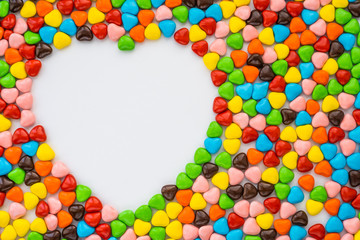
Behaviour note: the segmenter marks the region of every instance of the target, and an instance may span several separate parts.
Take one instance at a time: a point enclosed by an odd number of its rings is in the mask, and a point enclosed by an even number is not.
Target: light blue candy
[[[165,3],[165,0],[151,0],[151,3],[154,8],[158,8],[159,7]]]
[[[243,100],[247,100],[251,98],[253,90],[253,85],[250,83],[245,83],[245,84],[237,86],[236,89],[237,96],[238,94]]]
[[[260,83],[255,83],[253,89],[252,98],[255,100],[259,100],[266,97],[268,91],[269,83],[270,82],[264,82]]]
[[[0,158],[0,176],[2,176],[8,174],[12,169],[12,164],[8,162],[5,158],[1,157]]]
[[[325,143],[320,146],[320,150],[321,150],[323,154],[325,159],[329,160],[333,158],[336,155],[337,151],[337,146],[334,144],[329,143]]]
[[[159,23],[159,27],[164,36],[168,38],[172,36],[174,34],[176,27],[176,25],[174,21],[170,20],[164,20]]]
[[[222,235],[226,235],[229,231],[230,230],[228,225],[227,221],[228,220],[224,217],[219,219],[214,223],[213,227],[215,232]]]
[[[346,51],[347,51],[351,50],[355,43],[356,39],[356,37],[352,34],[348,33],[344,33],[339,36],[338,40],[343,46]]]
[[[319,17],[319,13],[318,12],[306,9],[304,9],[301,13],[302,18],[305,24],[310,25],[316,22],[317,21]]]
[[[121,7],[122,14],[123,13],[128,13],[133,15],[137,15],[139,11],[139,8],[137,2],[134,0],[126,0]]]
[[[349,178],[348,171],[344,169],[338,169],[340,170],[335,170],[332,174],[331,179],[332,177],[332,180],[340,184],[341,185],[346,185],[348,181]]]
[[[296,204],[302,202],[304,199],[304,195],[301,189],[297,186],[293,186],[290,191],[289,195],[288,195],[287,199],[289,203]]]
[[[205,18],[205,14],[204,11],[198,8],[190,8],[189,13],[189,22],[194,25],[194,24],[198,24],[201,20]]]
[[[124,13],[123,15],[122,13],[122,20],[124,28],[127,31],[129,31],[138,24],[138,19],[137,17],[133,15],[128,13]]]
[[[328,233],[338,233],[342,232],[343,228],[343,226],[342,222],[338,217],[334,216],[332,217],[330,217],[326,224],[325,228]]]
[[[261,134],[256,141],[256,149],[263,152],[266,151],[268,151],[272,149],[273,145],[273,144],[265,134]]]
[[[94,233],[95,230],[96,229],[90,226],[84,221],[80,221],[77,226],[77,233],[80,238],[82,238],[87,237],[93,233]]]
[[[358,93],[356,97],[356,99],[354,103],[354,107],[358,109],[360,109],[360,93]]]
[[[298,84],[294,83],[290,83],[286,85],[285,90],[285,94],[288,100],[291,101],[292,101],[302,93],[302,87]]]
[[[278,25],[278,24],[273,26],[274,37],[276,42],[279,43],[280,43],[286,40],[290,34],[290,31],[288,27],[282,25]]]
[[[34,156],[36,153],[39,146],[38,142],[34,141],[32,141],[22,144],[21,148],[24,153],[25,154],[29,156]]]
[[[294,225],[290,228],[289,235],[290,239],[293,240],[301,240],[307,235],[307,231],[302,227],[295,225]]]
[[[107,240],[117,240],[117,238],[113,237],[111,237]]]
[[[347,157],[346,162],[346,163],[350,169],[356,170],[360,170],[360,153],[354,153]]]
[[[305,79],[311,77],[314,72],[315,69],[313,63],[309,62],[310,63],[303,63],[299,64],[300,73],[303,79]]]
[[[57,29],[53,27],[47,26],[40,28],[39,32],[40,38],[41,36],[42,41],[48,44],[51,44],[53,41],[54,36],[57,32]]]
[[[357,127],[353,130],[349,132],[349,138],[355,142],[358,143],[360,143],[360,128],[359,126]]]
[[[205,12],[205,16],[208,18],[213,18],[217,22],[221,20],[222,20],[223,15],[222,12],[221,7],[217,4],[212,4]]]
[[[262,99],[257,103],[256,108],[257,112],[261,114],[269,114],[271,110],[271,106],[267,98],[264,98]]]
[[[356,210],[348,203],[343,203],[340,207],[338,212],[338,216],[341,221],[352,218],[356,216]]]
[[[337,155],[329,161],[330,165],[335,169],[343,169],[346,165],[346,157],[342,154],[344,153],[337,153],[339,154],[335,154]]]
[[[222,145],[222,140],[219,138],[206,138],[204,142],[205,147],[207,151],[211,154],[213,154],[217,153],[220,149]]]
[[[242,230],[238,229],[234,230],[233,230],[229,232],[226,236],[226,240],[241,240],[243,238],[243,234]]]
[[[301,126],[309,124],[311,124],[312,120],[311,116],[305,111],[300,111],[297,116],[295,120],[296,127],[297,126]]]
[[[77,28],[74,22],[71,18],[64,20],[61,24],[59,28],[60,31],[65,33],[71,36],[74,36],[76,34]]]

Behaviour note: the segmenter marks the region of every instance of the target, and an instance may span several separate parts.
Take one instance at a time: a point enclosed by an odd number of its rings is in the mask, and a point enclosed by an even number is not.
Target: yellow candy
[[[10,68],[10,72],[14,77],[19,79],[23,79],[27,77],[27,74],[25,68],[25,63],[21,61],[20,62],[14,63]]]
[[[290,169],[295,169],[297,165],[298,155],[295,151],[291,151],[287,153],[283,156],[282,161],[283,165]]]
[[[146,38],[150,40],[156,40],[160,38],[161,36],[161,32],[157,24],[153,23],[151,23],[145,28],[145,32],[144,33]]]
[[[313,216],[317,215],[318,214],[322,211],[323,207],[323,204],[321,202],[315,201],[311,199],[309,199],[308,201],[307,199],[306,205],[306,209],[309,214]]]
[[[294,128],[290,126],[288,126],[284,128],[280,135],[280,139],[284,141],[293,142],[295,142],[297,139],[297,134]]]
[[[325,97],[322,103],[322,111],[325,112],[329,112],[333,110],[337,110],[335,109],[339,108],[339,103],[336,98],[330,95],[329,95]]]
[[[5,227],[9,224],[10,220],[10,216],[8,212],[4,211],[0,211],[0,228],[4,228]]]
[[[174,239],[178,239],[182,238],[182,224],[178,221],[176,220],[172,222],[166,227],[166,233],[170,238]]]
[[[40,160],[44,161],[48,161],[54,159],[55,155],[54,151],[51,148],[48,144],[44,143],[39,146],[39,147],[36,154],[39,159]]]
[[[226,128],[225,133],[225,137],[230,139],[239,138],[242,136],[242,131],[241,129],[237,124],[233,123],[231,124]]]
[[[306,141],[310,139],[312,135],[313,131],[313,129],[312,125],[308,124],[309,125],[298,126],[296,129],[297,136],[302,140]]]
[[[48,13],[49,14],[45,15],[44,20],[47,25],[51,26],[56,28],[60,26],[62,22],[62,15],[59,10],[55,9]]]
[[[189,33],[189,37],[190,41],[195,42],[199,41],[204,40],[207,36],[206,32],[201,29],[198,25],[193,25],[190,29]]]
[[[360,240],[360,230],[358,231],[354,234],[354,240]]]
[[[153,226],[157,226],[166,227],[168,225],[170,221],[168,216],[165,211],[161,210],[158,210],[153,216],[151,222]]]
[[[94,7],[90,8],[90,9],[88,13],[88,21],[90,24],[94,24],[102,22],[105,20],[105,14],[100,11],[95,7]]]
[[[308,159],[313,162],[317,163],[323,160],[324,158],[324,156],[321,150],[320,149],[317,145],[313,145],[310,149],[308,153]]]
[[[30,230],[36,232],[40,233],[41,234],[45,234],[47,231],[47,227],[45,221],[41,218],[37,218],[31,223],[30,228]]]
[[[58,49],[62,49],[70,45],[71,43],[71,38],[66,34],[62,32],[57,32],[54,36],[54,41],[53,39],[54,46]]]
[[[267,213],[259,215],[256,217],[256,221],[260,228],[264,229],[268,229],[272,226],[273,222],[274,219],[272,214],[270,213]]]
[[[227,19],[228,18],[232,16],[236,9],[236,6],[234,2],[230,1],[221,1],[219,5],[220,5],[221,9],[222,9],[223,17]]]
[[[284,59],[288,56],[289,52],[290,51],[288,46],[284,44],[276,44],[274,47],[274,49],[277,55],[278,59]]]
[[[227,173],[225,172],[217,172],[212,178],[212,183],[216,186],[222,190],[224,190],[228,187],[229,183],[229,177]]]
[[[17,234],[13,226],[11,225],[7,225],[9,226],[6,226],[1,234],[1,240],[15,240],[17,236]]]
[[[243,101],[241,97],[240,96],[236,96],[232,98],[228,103],[228,109],[233,113],[239,113],[242,109]]]
[[[271,45],[275,42],[274,35],[272,28],[268,27],[266,28],[264,28],[260,33],[258,37],[259,39],[262,43],[267,45]]]
[[[234,2],[237,7],[249,5],[250,4],[250,0],[234,0]]]
[[[273,167],[269,167],[271,168],[266,168],[263,172],[261,176],[261,179],[266,182],[273,184],[274,184],[278,183],[279,179],[279,175],[277,169]]]
[[[166,207],[166,212],[169,218],[172,219],[176,219],[177,217],[183,209],[182,205],[178,204],[180,203],[174,202],[169,202]]]
[[[331,58],[329,58],[325,63],[322,69],[323,70],[329,73],[329,75],[334,75],[338,70],[338,65],[335,59]]]
[[[46,198],[47,194],[47,190],[45,184],[41,182],[39,182],[34,184],[30,187],[30,191],[34,194],[41,199],[42,199]]]
[[[18,219],[13,221],[13,226],[16,231],[18,236],[20,237],[24,237],[28,232],[30,228],[30,224],[28,220],[24,219]]]
[[[239,151],[241,143],[239,139],[225,139],[223,143],[224,150],[230,154],[233,155],[237,153]]]
[[[39,201],[39,198],[34,194],[30,192],[25,192],[24,195],[24,205],[27,210],[30,210],[34,209],[37,205]]]
[[[325,6],[324,6],[321,8],[319,13],[321,18],[327,22],[331,22],[334,21],[335,17],[335,7],[333,5],[329,4]]]
[[[213,70],[217,67],[217,64],[220,58],[220,56],[216,53],[208,53],[204,55],[203,60],[204,63],[207,68],[212,71]]]
[[[201,210],[205,208],[207,204],[205,200],[202,195],[203,194],[198,193],[194,193],[191,199],[190,203],[190,207],[194,210]]]
[[[238,32],[246,26],[246,22],[239,18],[234,16],[235,17],[231,17],[229,21],[229,26],[230,30],[232,33],[236,33]]]
[[[10,120],[4,117],[4,116],[0,114],[0,132],[6,131],[9,130],[12,124]]]
[[[298,83],[300,82],[302,78],[300,73],[298,69],[295,67],[290,67],[288,70],[288,71],[284,77],[285,82],[288,83]]]
[[[134,231],[137,236],[143,236],[147,234],[150,230],[151,228],[151,224],[148,222],[143,221],[139,219],[136,219],[134,223]]]
[[[35,16],[36,12],[36,7],[34,3],[35,2],[29,1],[25,1],[24,5],[23,6],[20,11],[20,15],[25,18],[29,18]]]
[[[271,106],[276,109],[279,109],[285,104],[286,100],[286,95],[284,93],[274,92],[270,92],[268,98],[269,101]]]

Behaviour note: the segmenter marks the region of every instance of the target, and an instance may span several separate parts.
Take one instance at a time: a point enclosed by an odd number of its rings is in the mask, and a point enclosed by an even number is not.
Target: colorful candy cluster
[[[79,238],[89,240],[111,239],[130,240],[196,239],[209,240],[323,240],[360,240],[360,192],[360,155],[359,151],[360,135],[360,49],[359,26],[360,2],[344,0],[315,0],[295,1],[275,0],[254,0],[250,8],[250,0],[224,0],[216,4],[211,0],[90,0],[40,0],[36,1],[2,0],[0,4],[0,56],[5,57],[0,62],[0,240],[28,239],[33,240],[75,240]],[[193,52],[202,57],[206,67],[210,70],[212,83],[218,88],[219,96],[214,99],[213,110],[217,115],[214,121],[210,123],[203,146],[196,150],[194,158],[176,178],[176,184],[166,185],[144,205],[134,210],[118,211],[95,197],[89,187],[79,184],[64,163],[54,160],[56,154],[47,143],[45,129],[36,120],[31,110],[33,99],[31,92],[32,78],[38,75],[42,65],[40,59],[52,54],[52,45],[59,50],[71,44],[72,35],[80,41],[109,38],[118,43],[119,50],[133,50],[136,42],[159,39],[161,35],[174,38],[179,44],[187,45],[191,42]],[[309,219],[321,212],[328,217],[309,227]],[[179,23],[191,23],[189,28],[176,28]],[[12,123],[20,121],[21,128],[11,129]],[[306,202],[305,209],[301,209],[301,202]]]

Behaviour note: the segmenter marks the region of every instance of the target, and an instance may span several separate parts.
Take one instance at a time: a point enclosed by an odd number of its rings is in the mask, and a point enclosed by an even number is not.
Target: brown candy
[[[5,176],[0,176],[0,192],[6,192],[11,189],[11,188],[15,186],[15,183],[11,180]]]
[[[86,26],[86,25],[82,25],[84,26],[79,27],[77,31],[76,36],[77,40],[82,41],[91,41],[93,38],[93,34],[89,27]]]
[[[273,184],[262,181],[261,180],[258,184],[258,189],[260,196],[265,197],[269,196],[274,190],[274,186]]]
[[[191,8],[196,6],[196,0],[182,0],[183,4],[184,4],[189,7]]]
[[[293,122],[296,118],[296,112],[290,109],[282,109],[281,112],[283,124],[287,125]]]
[[[85,209],[83,205],[78,204],[74,204],[70,206],[68,210],[70,214],[74,219],[78,221],[82,219],[84,217]]]
[[[342,121],[344,117],[344,112],[340,110],[334,110],[330,112],[329,112],[328,116],[330,123],[331,123],[335,126],[339,126]]]
[[[251,13],[251,14],[249,18],[246,22],[246,23],[251,25],[254,26],[258,26],[262,24],[263,22],[263,18],[261,13],[257,10],[253,10]]]
[[[63,238],[67,239],[68,240],[76,240],[78,239],[77,230],[76,226],[72,225],[69,225],[69,226],[63,229],[62,234]]]
[[[354,17],[359,17],[360,15],[360,2],[352,2],[354,3],[350,3],[348,6],[348,8],[350,12],[353,16]]]
[[[278,14],[278,17],[277,24],[285,25],[289,24],[292,18],[288,12],[284,11],[280,11]]]
[[[241,170],[246,171],[244,170],[248,169],[249,163],[247,157],[248,156],[244,153],[240,153],[236,155],[233,160],[233,166],[238,169]]]
[[[9,0],[9,10],[14,13],[19,12],[23,6],[24,4],[23,0]]]
[[[351,170],[349,173],[349,180],[350,184],[352,187],[356,187],[360,185],[360,170]]]
[[[275,75],[271,67],[269,67],[271,66],[267,64],[265,65],[264,65],[260,71],[259,76],[260,79],[264,81],[272,81],[275,77]]]
[[[198,8],[199,8],[203,10],[204,10],[211,6],[214,2],[214,0],[197,0],[196,3]]]
[[[264,240],[275,240],[277,235],[277,233],[275,229],[268,229],[266,230],[261,230],[260,235],[261,239]]]
[[[178,190],[177,186],[175,185],[166,185],[162,187],[161,192],[163,196],[166,200],[170,201],[174,199],[176,194]]]
[[[41,181],[41,177],[34,171],[30,171],[26,173],[24,183],[25,181],[25,185],[30,186]]]
[[[29,156],[26,155],[22,157],[21,158],[18,163],[18,166],[24,170],[25,171],[30,171],[34,169],[34,164],[32,158]]]
[[[240,185],[231,185],[233,186],[229,186],[226,190],[227,195],[232,199],[235,200],[240,199],[243,193],[243,187]]]
[[[210,220],[210,219],[208,215],[205,211],[201,210],[195,212],[195,219],[193,223],[197,228],[198,226],[198,228],[208,224]]]
[[[40,59],[45,57],[51,54],[52,53],[52,49],[50,45],[43,42],[39,42],[41,43],[37,44],[35,51],[37,57],[40,58]]]
[[[205,178],[209,179],[211,178],[218,172],[219,168],[218,166],[212,163],[205,163],[202,168],[202,172]]]
[[[345,50],[342,44],[337,41],[335,41],[331,43],[330,48],[329,55],[331,58],[335,58],[338,57],[343,54]]]
[[[306,213],[303,211],[301,210],[297,212],[293,215],[291,220],[293,224],[300,226],[306,226],[308,223],[308,217]]]
[[[248,65],[257,67],[258,68],[262,68],[264,63],[263,62],[261,55],[257,54],[254,54],[252,55],[248,58],[247,63]]]
[[[61,235],[60,231],[56,230],[54,231],[48,232],[43,235],[43,239],[46,240],[59,240],[61,239]]]
[[[253,198],[257,195],[258,191],[254,185],[250,183],[246,183],[244,186],[243,195],[243,199],[248,200]]]

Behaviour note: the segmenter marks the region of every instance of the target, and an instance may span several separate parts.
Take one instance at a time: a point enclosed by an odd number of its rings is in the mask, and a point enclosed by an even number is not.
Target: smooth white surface
[[[57,154],[56,159],[65,162],[74,174],[80,184],[88,185],[103,202],[111,204],[119,210],[134,209],[147,202],[152,195],[160,192],[161,187],[166,184],[173,184],[178,173],[184,170],[186,163],[191,162],[196,148],[203,145],[208,124],[215,119],[212,110],[212,102],[218,90],[212,85],[209,72],[205,67],[201,59],[191,51],[190,46],[184,47],[179,45],[172,39],[163,39],[154,42],[148,41],[143,44],[137,44],[135,51],[125,53],[118,50],[116,42],[94,40],[89,43],[79,42],[74,38],[71,47],[54,53],[43,61],[43,71],[34,81],[33,89],[34,99],[34,111],[37,117],[37,123],[44,125],[47,131],[48,141]]]

